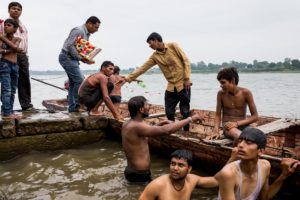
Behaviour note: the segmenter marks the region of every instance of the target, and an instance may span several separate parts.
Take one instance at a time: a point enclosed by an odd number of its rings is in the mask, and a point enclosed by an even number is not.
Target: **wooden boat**
[[[68,101],[65,97],[64,99],[58,99],[44,100],[43,99],[42,104],[48,111],[52,112],[57,111],[66,111],[68,107]]]
[[[170,155],[171,152],[177,149],[187,149],[192,151],[194,158],[198,164],[200,163],[201,167],[205,167],[216,172],[218,170],[223,166],[224,166],[231,154],[232,146],[232,140],[224,138],[219,140],[206,140],[205,138],[211,134],[213,129],[214,124],[215,112],[206,110],[193,110],[193,112],[202,113],[205,117],[204,121],[199,124],[195,123],[191,124],[189,131],[179,131],[171,135],[149,138],[149,144],[152,151],[159,152],[159,154]],[[296,119],[282,119],[278,118],[261,116],[255,126],[263,131],[267,137],[267,144],[264,155],[262,155],[262,158],[269,160],[271,164],[271,179],[277,178],[281,171],[280,165],[282,157],[292,157],[300,161],[300,120]],[[120,138],[121,134],[121,129],[123,121],[118,121],[113,118],[109,110],[105,107],[103,114],[109,118],[109,122],[106,131],[114,138]],[[151,105],[150,112],[150,117],[145,121],[150,124],[156,124],[162,120],[166,120],[164,107],[159,105]],[[294,174],[286,181],[289,187],[300,189],[300,164],[299,164]],[[129,119],[129,114],[126,103],[122,103],[120,107],[121,116],[125,119]],[[43,101],[48,103],[47,107],[49,109],[49,104],[53,103],[50,108],[60,108],[57,104],[64,102],[59,100]],[[182,117],[178,113],[177,118]]]
[[[201,113],[205,116],[205,120],[200,124],[192,123],[188,132],[182,130],[171,135],[149,138],[149,145],[152,151],[169,156],[171,152],[177,149],[187,149],[192,151],[194,158],[198,164],[200,163],[201,167],[205,167],[215,172],[219,170],[224,166],[231,154],[232,146],[232,140],[224,138],[219,140],[206,140],[205,138],[211,134],[213,129],[214,124],[215,112],[206,110],[193,110],[193,112]],[[262,155],[262,158],[269,160],[271,164],[271,179],[276,178],[281,172],[280,164],[283,157],[292,157],[300,161],[300,120],[294,119],[283,119],[271,117],[267,117],[261,116],[255,126],[263,131],[267,137],[267,144],[264,155]],[[160,121],[166,119],[163,106],[156,105],[152,105],[150,111],[150,117],[146,121],[150,124],[156,124]],[[296,189],[300,189],[300,162],[295,173],[285,181],[287,186]],[[116,134],[120,136],[122,123],[111,118],[109,125]],[[129,116],[126,103],[120,106],[122,116],[127,117]],[[178,113],[178,118],[182,117]],[[110,114],[107,109],[107,114]]]

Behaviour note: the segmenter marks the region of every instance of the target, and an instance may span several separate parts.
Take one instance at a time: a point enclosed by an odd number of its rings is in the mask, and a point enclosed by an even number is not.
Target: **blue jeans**
[[[2,103],[1,110],[3,112],[3,116],[8,116],[12,114],[13,114],[13,108],[15,96],[16,91],[18,83],[19,69],[18,65],[4,60],[0,60],[0,71],[1,91],[1,99]]]
[[[68,54],[61,52],[59,56],[59,62],[64,69],[69,79],[69,84],[68,99],[69,109],[68,107],[69,112],[74,112],[78,111],[80,106],[79,104],[78,97],[78,93],[79,87],[82,82],[84,78],[80,70],[79,65],[79,61],[72,59]]]

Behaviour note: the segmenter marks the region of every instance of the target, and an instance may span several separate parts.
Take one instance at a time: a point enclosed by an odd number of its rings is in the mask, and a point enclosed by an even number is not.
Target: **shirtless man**
[[[91,75],[83,81],[83,82],[80,86],[78,95],[80,104],[82,104],[87,107],[87,111],[89,112],[89,115],[100,115],[98,108],[101,104],[102,104],[103,100],[112,113],[115,119],[121,119],[120,115],[119,115],[114,106],[109,96],[109,94],[112,90],[113,89],[113,85],[112,83],[108,81],[108,79],[112,74],[114,69],[114,65],[112,62],[108,61],[104,61],[101,66],[100,72]]]
[[[246,127],[239,136],[239,139],[236,158],[241,160],[233,162],[224,166],[222,170],[215,175],[215,177],[219,183],[219,199],[226,200],[241,200],[239,199],[255,200],[259,198],[264,200],[273,198],[280,188],[284,180],[295,171],[298,161],[291,158],[284,158],[281,163],[282,169],[282,173],[273,183],[269,188],[270,165],[269,161],[263,159],[259,159],[259,155],[261,155],[266,145],[266,138],[263,132],[256,128]]]
[[[119,113],[119,108],[121,101],[122,98],[121,93],[121,88],[124,84],[126,82],[119,84],[115,84],[121,81],[119,80],[122,80],[122,77],[119,75],[120,69],[118,66],[114,66],[114,70],[113,75],[110,76],[109,81],[113,83],[114,85],[114,87],[111,93],[110,92],[110,97],[112,101],[115,106],[116,109]]]
[[[214,177],[202,177],[194,174],[190,174],[192,167],[192,152],[185,150],[177,150],[171,154],[170,170],[170,174],[163,175],[155,179],[149,184],[147,186],[144,190],[139,199],[140,200],[153,200],[157,199],[172,200],[186,200],[191,198],[191,195],[195,187],[202,187],[207,188],[214,187],[218,186],[218,183]]]
[[[237,70],[233,67],[222,69],[218,74],[217,78],[221,85],[222,89],[218,92],[217,97],[217,101],[215,123],[213,133],[208,139],[217,139],[220,137],[219,128],[220,130],[221,114],[222,118],[223,131],[224,135],[235,139],[239,138],[241,131],[252,123],[256,122],[258,119],[258,115],[257,111],[251,91],[245,88],[238,87],[239,78]],[[246,117],[247,107],[248,105],[251,115],[250,117]]]
[[[137,96],[132,98],[128,102],[128,108],[130,115],[131,119],[124,123],[122,129],[122,145],[126,155],[127,161],[127,166],[124,173],[126,178],[129,182],[133,182],[146,183],[151,181],[150,162],[150,158],[148,142],[148,137],[155,136],[171,134],[180,129],[191,122],[195,122],[204,118],[198,114],[194,114],[194,115],[183,120],[174,122],[170,121],[165,121],[157,125],[152,126],[144,122],[144,118],[146,118],[149,114],[150,106],[147,101],[143,96]]]
[[[16,115],[13,112],[13,108],[16,90],[18,85],[19,70],[19,66],[17,64],[17,53],[23,51],[19,46],[21,39],[17,37],[13,37],[19,27],[19,25],[17,21],[13,19],[9,18],[4,21],[4,31],[2,34],[0,31],[0,71],[1,93],[1,98],[2,104],[1,109],[3,117],[9,119],[16,119],[21,117]]]

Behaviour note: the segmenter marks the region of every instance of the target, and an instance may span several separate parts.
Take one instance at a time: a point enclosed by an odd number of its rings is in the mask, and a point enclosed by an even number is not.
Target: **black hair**
[[[152,33],[148,36],[148,37],[146,41],[148,43],[150,40],[155,41],[153,40],[158,40],[159,42],[163,42],[163,40],[160,34],[159,34],[155,32],[154,32]]]
[[[9,11],[11,7],[16,6],[21,8],[22,11],[22,5],[18,2],[11,2],[10,4],[9,2],[8,9]]]
[[[136,97],[132,97],[128,102],[128,108],[130,115],[131,118],[133,119],[137,114],[140,109],[144,107],[145,103],[148,100],[143,96],[134,96]]]
[[[117,66],[114,66],[114,69],[113,74],[119,74],[120,70],[121,69]]]
[[[180,149],[175,151],[171,154],[170,158],[171,156],[171,160],[172,158],[185,159],[190,167],[191,166],[193,165],[193,156],[191,151],[183,149]]]
[[[93,24],[100,23],[101,23],[99,19],[95,16],[93,16],[89,17],[86,21],[86,24],[90,23],[89,22]]]
[[[110,66],[110,65],[115,66],[113,65],[115,64],[110,61],[104,61],[101,65],[100,70],[103,70],[101,69],[106,68]]]
[[[15,19],[9,18],[5,20],[4,23],[5,24],[9,24],[13,25],[13,26],[16,30],[19,26],[19,24]]]
[[[236,68],[234,67],[230,67],[228,68],[224,68],[220,71],[219,71],[217,76],[217,80],[226,79],[224,80],[232,81],[233,79],[235,80],[235,84],[238,85],[239,80],[239,76]]]

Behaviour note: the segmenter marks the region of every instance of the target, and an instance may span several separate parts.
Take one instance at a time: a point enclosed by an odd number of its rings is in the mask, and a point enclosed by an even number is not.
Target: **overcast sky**
[[[104,50],[95,58],[96,64],[92,65],[81,64],[81,69],[98,69],[100,64],[105,60],[110,60],[123,69],[140,66],[150,56],[152,52],[145,40],[150,33],[155,31],[161,34],[165,42],[177,42],[187,54],[193,64],[200,61],[220,64],[224,62],[235,61],[252,63],[254,59],[278,62],[287,57],[294,59],[299,59],[300,47],[300,0],[294,0],[158,0],[89,0],[85,1],[73,0],[42,0],[38,1],[28,0],[19,0],[23,7],[23,12],[21,19],[29,31],[29,51],[31,70],[61,70],[58,60],[58,55],[65,39],[73,27],[83,24],[89,16],[96,15],[102,22],[99,30],[89,38],[92,43]],[[5,0],[0,0],[0,18],[4,19],[8,17],[7,6],[11,1]]]

